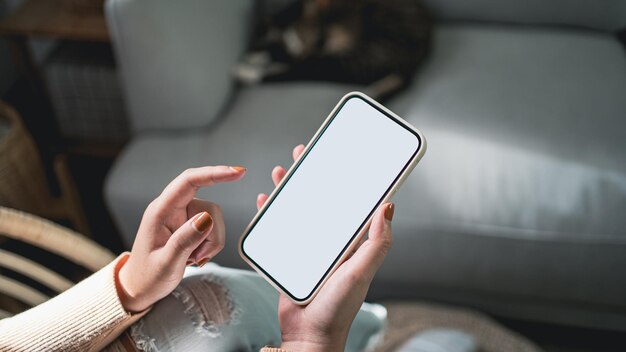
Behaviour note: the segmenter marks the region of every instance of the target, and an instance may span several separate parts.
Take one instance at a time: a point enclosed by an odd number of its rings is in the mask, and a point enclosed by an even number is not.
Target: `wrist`
[[[335,337],[328,336],[310,337],[298,337],[294,338],[283,336],[280,348],[292,352],[298,352],[302,351],[311,352],[323,351],[328,352],[332,352],[336,351],[339,352],[344,351],[347,336],[342,336],[345,334],[340,334]]]
[[[344,351],[344,344],[338,345],[319,344],[305,341],[290,341],[281,343],[280,349],[290,352],[331,352],[338,351],[336,352]]]
[[[150,304],[146,304],[139,293],[134,290],[131,285],[132,281],[130,277],[128,262],[129,256],[121,259],[116,269],[115,280],[118,296],[122,305],[126,311],[133,313],[142,311],[149,308]]]

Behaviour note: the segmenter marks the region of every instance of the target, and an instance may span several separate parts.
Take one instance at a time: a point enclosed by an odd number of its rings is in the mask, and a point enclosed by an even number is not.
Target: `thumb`
[[[165,247],[169,260],[173,262],[180,260],[186,262],[191,254],[206,238],[212,227],[214,222],[212,217],[208,212],[204,211],[186,222],[173,233],[166,243]]]
[[[393,217],[394,207],[394,203],[384,203],[378,210],[374,216],[371,223],[368,235],[368,239],[362,244],[348,261],[349,265],[349,270],[358,277],[363,277],[367,282],[371,281],[379,268],[382,264],[387,253],[391,247],[392,241],[391,220]]]

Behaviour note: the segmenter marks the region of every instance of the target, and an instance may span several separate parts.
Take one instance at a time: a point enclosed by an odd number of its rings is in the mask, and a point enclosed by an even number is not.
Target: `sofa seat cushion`
[[[504,27],[455,26],[440,28],[436,35],[436,46],[428,64],[410,90],[389,104],[392,109],[422,130],[429,141],[429,150],[417,173],[435,173],[428,179],[435,184],[424,187],[418,182],[412,182],[409,194],[437,186],[439,195],[426,207],[454,222],[476,223],[536,230],[592,239],[599,236],[626,239],[624,224],[626,173],[626,55],[623,47],[611,37],[599,34]]]
[[[623,47],[611,37],[599,34],[519,27],[483,26],[450,26],[439,28],[436,34],[436,45],[429,62],[411,89],[393,101],[389,107],[422,130],[429,142],[429,150],[398,196],[396,230],[398,242],[383,268],[375,293],[384,296],[412,296],[417,293],[467,303],[495,312],[563,322],[584,321],[606,326],[626,323],[617,313],[626,307],[626,277],[617,273],[626,263],[626,92],[626,58]],[[499,300],[503,295],[525,304],[511,305],[509,300]],[[602,316],[588,315],[592,309],[605,312]]]

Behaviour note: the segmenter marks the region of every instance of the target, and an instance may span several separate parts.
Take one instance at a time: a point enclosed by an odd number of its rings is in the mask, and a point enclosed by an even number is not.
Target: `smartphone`
[[[373,215],[379,206],[388,201],[424,154],[426,149],[426,141],[418,130],[371,98],[360,92],[350,92],[342,98],[310,141],[299,159],[293,165],[245,230],[239,242],[239,252],[243,259],[277,289],[298,304],[307,304],[312,300],[328,278],[338,267],[366,233]]]

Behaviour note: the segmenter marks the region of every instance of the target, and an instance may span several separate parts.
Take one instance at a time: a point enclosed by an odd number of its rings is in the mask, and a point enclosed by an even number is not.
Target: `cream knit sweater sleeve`
[[[124,309],[118,296],[115,283],[117,273],[128,257],[128,253],[124,253],[111,263],[67,291],[44,303],[20,314],[0,321],[0,351],[97,351],[103,348],[128,327],[146,313],[131,314]]]

